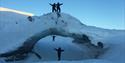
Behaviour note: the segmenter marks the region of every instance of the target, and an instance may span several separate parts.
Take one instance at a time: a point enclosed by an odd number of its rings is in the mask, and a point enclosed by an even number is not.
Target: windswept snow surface
[[[28,21],[27,16],[11,12],[0,11],[0,53],[4,53],[14,49],[22,45],[22,44],[25,40],[31,36],[44,30],[50,28],[54,27],[58,28],[62,28],[70,32],[81,33],[83,33],[89,36],[89,37],[92,41],[93,44],[95,44],[99,41],[103,42],[104,44],[104,48],[108,48],[108,50],[97,59],[89,59],[89,60],[85,58],[85,54],[82,53],[87,50],[83,48],[83,47],[76,43],[72,43],[73,38],[57,36],[56,39],[56,41],[52,41],[52,37],[50,36],[44,38],[39,41],[35,46],[34,50],[42,56],[42,58],[40,61],[34,54],[30,54],[28,58],[24,60],[15,62],[18,63],[125,63],[125,45],[124,47],[125,41],[124,39],[125,35],[125,30],[112,30],[99,28],[91,26],[86,26],[88,25],[83,24],[77,19],[76,18],[64,13],[61,13],[61,17],[58,18],[57,14],[55,13],[51,13],[45,14],[41,16],[33,16],[34,21],[32,22]],[[54,51],[54,48],[57,48],[60,47],[65,50],[62,54],[62,59],[63,61],[58,62],[57,59],[56,55],[56,51]],[[1,59],[0,61],[2,61]]]
[[[53,61],[49,62],[51,61],[46,62],[42,62],[43,63],[112,63],[112,62],[104,60],[100,60],[90,59],[92,60],[87,60],[75,61]],[[41,62],[37,62],[37,63],[41,63]]]

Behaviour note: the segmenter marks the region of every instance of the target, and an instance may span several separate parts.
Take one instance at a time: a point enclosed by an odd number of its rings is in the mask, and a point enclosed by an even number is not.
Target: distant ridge
[[[8,11],[17,13],[28,16],[33,16],[33,14],[31,13],[20,11],[12,9],[1,7],[0,6],[0,11]]]

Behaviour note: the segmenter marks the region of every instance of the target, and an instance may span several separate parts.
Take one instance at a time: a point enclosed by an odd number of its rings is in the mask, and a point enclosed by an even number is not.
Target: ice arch
[[[20,56],[22,58],[23,56],[23,58],[27,56],[27,54],[31,52],[37,42],[41,39],[47,36],[52,35],[57,35],[66,37],[70,37],[74,39],[73,43],[74,42],[79,42],[79,43],[84,45],[82,46],[87,46],[91,51],[89,52],[96,52],[90,55],[90,56],[94,57],[95,56],[99,53],[97,52],[100,52],[100,48],[99,48],[91,43],[91,41],[87,35],[79,33],[74,32],[70,32],[64,29],[63,26],[58,27],[60,28],[53,26],[51,28],[51,25],[49,28],[39,32],[40,33],[35,34],[32,36],[26,39],[20,47],[16,48],[14,49],[16,50],[11,51],[1,54],[0,53],[0,57],[11,57],[13,60],[13,57],[19,58],[20,60]],[[73,19],[74,18],[68,15],[63,14],[65,15],[63,15],[61,14],[62,17],[60,18],[64,19],[64,18],[67,20],[63,20],[67,23],[69,23],[69,25],[67,28],[70,28],[74,25],[76,24],[78,26],[79,24],[79,28],[82,26],[77,19]],[[42,16],[45,18],[43,19],[42,17],[38,19],[43,20],[42,24],[44,21],[45,20],[46,21],[50,20],[47,18],[49,17],[51,21],[52,20],[54,20],[50,17],[51,15],[53,16],[57,14],[53,13],[55,14],[50,14],[52,13]],[[56,20],[58,19],[54,19],[55,22],[57,20],[58,22],[62,22],[62,20],[60,19]],[[69,19],[71,19],[70,21],[72,21],[71,23],[69,21]],[[71,24],[72,22],[73,25],[71,26],[70,24]],[[56,24],[54,23],[56,22],[52,23],[51,24]],[[50,23],[48,24],[50,25]],[[39,20],[38,21],[39,23]]]

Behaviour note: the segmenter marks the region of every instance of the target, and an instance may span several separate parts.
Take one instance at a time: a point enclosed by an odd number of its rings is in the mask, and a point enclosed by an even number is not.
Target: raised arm
[[[59,49],[54,48],[54,50],[58,51],[57,50]]]
[[[49,4],[52,6],[52,4],[50,2]]]
[[[63,5],[63,3],[59,4],[62,5]]]
[[[63,52],[65,50],[60,50]]]

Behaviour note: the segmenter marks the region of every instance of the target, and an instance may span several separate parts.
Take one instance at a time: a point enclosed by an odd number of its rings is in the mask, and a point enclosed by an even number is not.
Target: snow
[[[107,51],[108,52],[101,57],[101,58],[105,58],[105,59],[113,61],[117,63],[119,62],[120,63],[124,63],[125,61],[125,53],[124,55],[125,51],[125,48],[124,43],[125,45],[125,41],[124,37],[125,39],[125,34],[121,34],[123,35],[117,35],[106,39],[105,42],[108,44],[110,44],[110,49],[111,50]],[[112,55],[112,56],[111,57],[111,55]]]
[[[18,61],[16,63],[55,63],[125,63],[125,59],[124,61],[125,55],[125,45],[124,47],[125,41],[124,39],[125,35],[125,30],[114,30],[104,29],[86,25],[81,23],[79,20],[72,16],[65,13],[61,13],[61,17],[58,18],[57,14],[55,13],[48,13],[41,16],[33,16],[34,21],[32,22],[28,21],[27,16],[25,15],[20,14],[12,12],[2,11],[0,11],[0,53],[3,53],[8,51],[13,50],[18,47],[29,37],[46,29],[51,28],[61,28],[73,33],[83,33],[89,36],[92,41],[93,44],[95,44],[99,41],[103,42],[104,44],[104,48],[108,48],[108,50],[103,53],[98,59],[95,59],[87,58],[87,54],[90,54],[88,53],[83,53],[88,50],[87,48],[76,43],[72,43],[73,38],[57,36],[56,39],[56,41],[52,41],[52,40],[51,36],[48,36],[38,41],[38,42],[35,46],[34,50],[42,56],[42,58],[40,61],[35,55],[31,54],[29,56],[26,60]],[[62,54],[62,61],[57,61],[56,54],[56,53],[53,48],[57,48],[60,47],[65,50]],[[0,62],[2,63],[3,59],[1,57]],[[55,23],[56,21],[57,23],[57,24]]]
[[[50,61],[46,62],[41,62],[44,63],[112,63],[112,62],[104,60],[98,60],[92,59],[90,60],[86,60],[82,61],[84,60],[78,61],[54,61],[48,62]],[[40,63],[39,61],[38,63]]]

